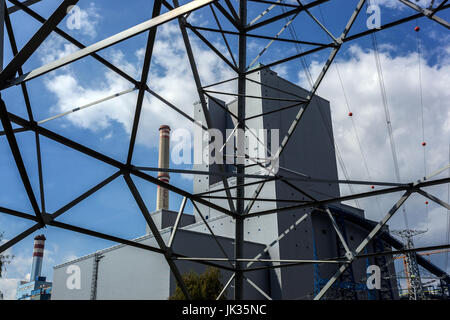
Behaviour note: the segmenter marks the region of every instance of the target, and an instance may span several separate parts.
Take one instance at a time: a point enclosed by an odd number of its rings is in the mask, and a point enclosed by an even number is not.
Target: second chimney
[[[169,169],[169,163],[170,151],[169,147],[170,139],[170,127],[167,125],[162,125],[159,129],[160,136],[159,147],[159,156],[158,167],[160,168]],[[169,209],[169,192],[167,189],[157,186],[157,199],[156,210]],[[158,172],[158,179],[164,182],[169,183],[170,177],[168,172]]]
[[[39,235],[34,238],[33,260],[32,264],[32,268],[30,276],[30,281],[35,281],[37,277],[41,276],[42,267],[45,242],[46,239],[44,235]]]

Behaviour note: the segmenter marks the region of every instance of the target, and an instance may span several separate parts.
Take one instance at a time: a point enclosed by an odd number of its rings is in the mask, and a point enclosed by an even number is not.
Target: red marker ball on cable
[[[428,201],[426,201],[425,204],[428,205]]]
[[[426,142],[422,142],[422,146],[426,146]]]
[[[350,112],[347,114],[351,117],[354,115],[352,114],[354,113]]]
[[[420,31],[420,27],[418,26],[417,26],[413,29],[417,32]]]

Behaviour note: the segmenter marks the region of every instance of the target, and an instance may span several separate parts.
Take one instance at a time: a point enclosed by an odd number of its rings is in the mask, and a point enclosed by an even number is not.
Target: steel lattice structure
[[[427,9],[407,0],[397,0],[416,11],[413,15],[381,25],[380,29],[372,29],[349,35],[367,0],[355,1],[356,5],[340,35],[335,36],[311,14],[310,9],[334,0],[299,1],[292,3],[275,2],[263,0],[238,0],[236,6],[229,0],[195,0],[180,6],[177,0],[154,0],[151,19],[89,46],[83,44],[56,26],[66,17],[69,7],[77,4],[78,0],[64,0],[47,20],[30,8],[35,1],[8,0],[13,6],[9,7],[2,1],[1,9],[14,58],[7,63],[0,75],[0,89],[4,90],[15,85],[20,85],[28,112],[28,120],[8,111],[8,103],[0,100],[0,116],[3,128],[0,138],[7,140],[21,179],[33,209],[32,214],[1,207],[0,212],[36,222],[33,226],[0,246],[1,253],[37,230],[47,225],[132,246],[164,255],[172,272],[185,295],[189,297],[186,287],[174,261],[184,259],[232,271],[233,275],[226,284],[222,292],[234,281],[235,299],[243,299],[243,282],[247,281],[265,296],[271,298],[245,277],[245,273],[256,269],[249,267],[255,262],[262,261],[260,255],[252,259],[243,256],[244,228],[244,219],[301,208],[314,208],[327,213],[346,252],[344,257],[332,257],[328,260],[268,260],[279,263],[276,268],[302,264],[335,263],[339,267],[335,274],[314,298],[319,300],[347,268],[357,259],[373,256],[421,251],[449,247],[448,245],[364,254],[365,247],[376,236],[412,193],[418,193],[450,210],[450,205],[422,189],[426,187],[450,183],[450,178],[432,180],[434,176],[446,170],[448,166],[422,180],[409,183],[346,180],[330,181],[308,178],[308,181],[327,182],[346,184],[383,186],[383,189],[322,200],[301,201],[291,206],[270,210],[248,213],[266,181],[286,178],[279,174],[251,175],[259,179],[257,191],[246,208],[244,194],[247,176],[244,164],[237,164],[236,173],[223,173],[222,178],[228,197],[229,208],[219,206],[209,201],[207,197],[191,193],[151,176],[143,171],[160,171],[160,168],[141,169],[133,165],[133,155],[144,96],[148,92],[193,122],[192,118],[148,87],[150,65],[158,26],[177,19],[206,121],[206,128],[213,128],[214,119],[210,116],[206,100],[211,93],[201,81],[190,39],[188,29],[216,54],[236,73],[236,77],[225,81],[237,80],[238,128],[245,131],[246,83],[248,74],[327,49],[332,50],[306,99],[300,103],[297,115],[282,142],[275,157],[279,157],[288,143],[293,131],[300,125],[304,113],[341,48],[352,41],[419,18],[430,19],[448,29],[450,24],[437,15],[450,8],[447,0]],[[44,121],[38,122],[33,118],[32,105],[28,95],[27,82],[66,65],[89,56],[131,83],[138,94],[126,163],[120,162],[41,126]],[[171,248],[178,227],[176,223],[168,245],[165,244],[131,176],[138,177],[184,197],[177,217],[182,214],[188,199],[196,209],[199,203],[235,218],[235,258],[196,258],[173,252]],[[57,218],[120,176],[124,179],[159,246],[154,247],[61,222]],[[40,146],[40,137],[45,137],[102,162],[116,169],[116,173],[94,186],[53,213],[46,212]],[[371,231],[353,252],[348,247],[333,216],[327,207],[327,204],[399,192],[405,192],[379,223],[371,227]],[[332,40],[328,43],[314,43],[251,33],[287,17],[292,17],[306,12]],[[134,78],[97,53],[101,49],[107,48],[144,32],[148,35],[143,67],[140,79]],[[265,65],[249,69],[247,63],[247,41],[250,37],[274,41],[309,44],[314,48]],[[65,57],[26,73],[22,71],[22,66],[53,31],[80,49]],[[35,136],[39,172],[40,204],[33,190],[16,139],[16,134],[24,131],[34,132]],[[20,50],[16,46],[10,15],[19,10],[43,24]],[[224,30],[216,16],[217,29],[192,25],[189,21],[189,13],[209,7],[219,13],[235,30]],[[237,36],[239,44],[236,61],[227,42],[227,46],[232,58],[232,62],[203,36],[201,31],[218,32],[225,40],[228,33]],[[265,11],[249,24],[247,6],[250,1],[267,5],[271,8],[281,6],[285,9],[283,13],[264,19]],[[226,177],[236,177],[237,181],[235,202],[231,197]],[[206,174],[192,170],[167,169],[170,173]],[[219,265],[217,261],[234,262],[229,266]],[[450,276],[443,274],[444,279],[450,284]],[[163,5],[169,12],[161,13]],[[238,133],[237,141],[245,138]],[[306,213],[296,224],[306,219]],[[20,126],[14,130],[12,124]]]

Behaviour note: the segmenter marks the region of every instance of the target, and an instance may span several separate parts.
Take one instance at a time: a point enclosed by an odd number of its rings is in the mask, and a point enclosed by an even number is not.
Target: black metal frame
[[[135,79],[93,51],[87,54],[131,83],[138,91],[136,106],[127,159],[125,164],[40,126],[34,119],[26,82],[32,78],[23,73],[22,66],[53,31],[81,49],[86,49],[85,45],[57,27],[66,15],[68,7],[77,4],[78,0],[64,0],[49,18],[45,19],[29,7],[40,0],[17,1],[7,0],[14,5],[8,9],[4,3],[6,29],[14,57],[0,74],[0,89],[5,90],[13,84],[21,86],[29,120],[24,119],[8,111],[4,101],[0,100],[0,117],[3,127],[0,137],[5,135],[33,211],[33,215],[1,207],[0,212],[36,222],[35,224],[0,247],[2,252],[41,228],[48,225],[132,246],[164,255],[179,285],[188,298],[188,292],[174,260],[191,260],[199,263],[233,271],[233,276],[224,288],[224,292],[234,277],[235,287],[235,299],[243,299],[243,282],[247,281],[264,296],[269,297],[243,274],[266,267],[249,268],[250,264],[245,267],[243,262],[247,261],[243,255],[244,219],[291,210],[305,208],[324,208],[328,204],[402,191],[406,192],[381,222],[371,228],[371,232],[351,257],[331,258],[327,261],[308,260],[283,263],[269,268],[278,268],[311,263],[344,263],[334,277],[315,298],[320,299],[326,291],[354,260],[371,256],[404,252],[408,250],[392,251],[370,254],[361,254],[361,250],[373,239],[411,193],[418,193],[448,209],[450,205],[421,189],[429,186],[449,183],[450,179],[426,180],[404,184],[385,182],[338,180],[333,183],[377,185],[390,187],[385,189],[323,200],[316,200],[288,181],[295,180],[332,182],[311,177],[296,177],[278,174],[272,175],[245,175],[245,165],[239,163],[235,174],[225,172],[221,166],[219,173],[211,173],[192,170],[166,169],[166,171],[193,174],[221,175],[227,197],[229,208],[219,206],[207,200],[217,198],[209,193],[193,194],[148,175],[143,171],[165,171],[159,168],[136,167],[131,164],[145,91],[149,93],[194,123],[193,119],[163,97],[149,88],[147,84],[155,39],[158,25],[147,28],[148,36],[141,79]],[[214,128],[214,121],[209,114],[206,97],[214,98],[210,94],[225,94],[229,93],[205,89],[218,84],[234,80],[238,82],[237,98],[238,108],[237,115],[233,115],[238,121],[238,129],[246,130],[245,103],[246,98],[263,98],[246,95],[245,86],[248,74],[330,48],[331,54],[306,99],[290,101],[297,103],[289,107],[298,107],[298,114],[275,157],[279,157],[309,105],[326,73],[343,44],[421,17],[427,17],[448,29],[448,23],[435,15],[450,6],[445,0],[435,8],[421,9],[405,0],[398,0],[414,9],[419,13],[383,25],[379,28],[348,35],[366,0],[359,0],[354,11],[340,37],[333,37],[310,12],[311,8],[325,4],[332,0],[316,0],[304,5],[298,0],[298,5],[262,0],[249,0],[253,2],[288,8],[289,10],[253,24],[247,23],[247,0],[239,0],[239,8],[235,9],[230,0],[197,0],[204,3],[181,14],[172,14],[179,6],[178,0],[173,0],[173,6],[165,0],[155,0],[151,18],[161,16],[162,5],[170,10],[168,20],[177,19],[186,49],[207,126],[202,129]],[[176,193],[184,197],[181,213],[188,198],[198,210],[197,204],[202,204],[234,218],[236,222],[235,259],[224,258],[230,265],[212,262],[221,260],[217,258],[195,258],[172,252],[171,245],[166,246],[145,205],[131,177],[135,176]],[[138,206],[157,241],[158,248],[57,221],[58,217],[120,176],[123,177]],[[40,136],[45,137],[98,160],[117,169],[115,173],[51,214],[45,211],[45,193],[40,144]],[[305,12],[329,34],[333,41],[329,43],[320,43],[254,34],[249,32],[288,17],[295,17],[301,12]],[[308,50],[253,69],[247,69],[247,41],[248,37],[295,44],[299,43],[315,47]],[[236,73],[236,77],[203,87],[199,74],[187,29],[193,33]],[[257,197],[266,182],[280,179],[301,194],[308,197],[307,201],[287,200],[298,204],[276,209],[250,213],[253,204],[257,201],[285,201],[278,199],[262,199]],[[18,145],[15,134],[24,131],[32,131],[35,136],[40,195],[40,205],[33,191]],[[17,47],[9,15],[20,10],[43,24],[20,51]],[[207,5],[213,16],[218,28],[194,26],[187,21],[189,13]],[[203,36],[201,31],[220,33],[230,56],[231,61]],[[237,61],[227,40],[227,35],[237,35],[239,44]],[[236,31],[225,30],[220,23],[219,15],[214,8],[234,27]],[[252,198],[244,197],[246,187],[255,184],[259,186]],[[229,187],[227,178],[231,176],[236,177],[238,184],[234,187]],[[247,183],[245,178],[261,178],[255,182]],[[231,188],[237,188],[236,197],[231,197]],[[214,234],[209,227],[207,220],[203,219],[214,238]],[[429,248],[417,248],[413,251],[430,250]],[[238,144],[244,137],[238,133]],[[253,201],[245,207],[245,200]],[[13,123],[21,127],[13,129]],[[76,56],[67,63],[76,61]],[[288,107],[273,111],[279,112]],[[255,258],[252,263],[261,259]]]

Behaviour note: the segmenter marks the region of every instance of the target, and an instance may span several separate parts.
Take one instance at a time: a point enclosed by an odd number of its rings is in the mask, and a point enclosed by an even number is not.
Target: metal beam
[[[338,258],[326,260],[308,259],[262,259],[258,258],[250,259],[246,258],[238,259],[223,258],[211,257],[177,257],[176,260],[200,261],[210,261],[231,262],[229,261],[237,262],[235,261],[244,262],[249,262],[249,264],[258,263],[258,262],[265,263],[269,262],[274,263],[289,263],[308,264],[321,263],[336,264],[346,262],[345,258]]]
[[[144,61],[142,69],[141,77],[136,105],[130,140],[128,153],[127,158],[127,165],[131,165],[136,140],[137,132],[140,120],[141,113],[148,79],[155,40],[156,37],[157,27],[153,27],[148,32],[147,43],[145,51]],[[155,0],[153,5],[153,9],[152,16],[150,21],[156,19],[160,15],[161,9],[162,4],[160,0]]]
[[[127,89],[117,93],[108,96],[91,102],[67,111],[58,114],[39,121],[38,120],[37,124],[42,124],[52,120],[54,120],[67,115],[87,108],[104,102],[108,101],[112,99],[123,95],[131,92],[137,89],[136,87],[128,89]],[[21,84],[24,85],[24,83]]]
[[[237,70],[237,64],[231,49],[225,34],[224,33],[222,27],[214,9],[212,5],[210,5],[210,8],[217,25],[227,48],[229,54],[233,62],[233,64]],[[225,0],[227,1],[227,5],[233,10],[234,13],[234,9],[229,0]]]
[[[20,150],[15,137],[4,101],[0,97],[0,116],[1,122],[7,138],[8,143],[23,184],[32,207],[35,214],[41,224],[45,224],[41,211],[38,204],[25,167]]]
[[[172,259],[170,250],[166,246],[164,241],[149,212],[140,194],[131,178],[129,174],[124,174],[124,178],[134,198],[152,233],[158,245],[163,252],[166,260],[178,284],[181,289],[187,300],[190,300],[190,296],[186,286],[180,272],[179,272],[178,268]]]
[[[238,70],[235,65],[226,58],[213,44],[209,41],[198,31],[194,28],[191,28],[191,31],[206,45],[223,61],[234,71],[237,72]]]
[[[408,0],[397,0],[399,1],[405,5],[411,8],[416,11],[421,13],[426,17],[434,21],[447,28],[448,29],[450,29],[450,24],[445,20],[435,15],[435,14],[434,10],[431,10],[427,8],[423,8],[416,4]]]
[[[315,82],[311,91],[308,95],[305,103],[301,107],[297,114],[288,131],[281,143],[276,153],[273,157],[274,159],[278,159],[285,148],[291,137],[293,133],[297,127],[304,113],[309,106],[317,90],[325,75],[335,58],[337,54],[343,43],[343,42],[355,21],[365,2],[365,0],[360,0],[357,5],[352,15],[348,21],[340,37],[336,42],[336,47],[332,51],[321,72]],[[264,181],[256,190],[254,194],[255,199],[259,195],[265,183]],[[247,216],[251,208],[254,203],[254,201],[247,206],[245,212]],[[302,9],[308,9],[305,5]],[[255,69],[250,72],[255,72],[258,68]],[[265,67],[259,67],[262,68],[267,68]]]
[[[226,290],[229,286],[233,280],[235,276],[235,274],[234,272],[223,288],[217,297],[216,300],[220,300],[221,296],[222,297]]]
[[[175,236],[178,230],[179,223],[183,214],[184,209],[187,201],[187,197],[183,197],[183,199],[173,227],[172,230],[169,241],[167,246],[168,248],[172,248],[173,242],[175,238]]]
[[[46,212],[44,182],[43,178],[42,157],[41,150],[40,139],[39,135],[35,131],[35,142],[37,162],[38,172],[39,186],[41,205],[41,211]],[[19,53],[13,30],[11,21],[9,15],[9,10],[5,16],[5,24],[7,31],[10,44],[13,55],[15,56]],[[29,120],[33,122],[34,120],[31,104],[27,88],[25,83],[21,83],[21,88],[26,107],[27,112]],[[23,75],[22,67],[18,67],[18,74],[19,76]],[[6,9],[6,5],[3,0],[1,5],[4,11]],[[2,60],[3,63],[3,57]]]
[[[303,7],[297,6],[297,8],[287,11],[281,14],[274,17],[272,17],[263,21],[259,23],[254,24],[250,26],[246,26],[246,30],[247,32],[261,27],[279,20],[292,15],[297,14],[306,9],[309,9],[316,6],[329,1],[330,0],[317,0],[304,5]]]
[[[206,124],[208,128],[215,128],[207,105],[203,90],[199,72],[198,71],[192,48],[186,28],[186,19],[179,17],[178,20],[179,27],[181,32],[186,51],[194,80],[202,109],[205,118]],[[229,186],[228,182],[226,178],[222,178],[222,182],[225,188],[226,195],[231,197],[231,193],[229,191]],[[235,210],[234,204],[232,200],[228,200],[228,204],[231,212],[234,214]],[[218,167],[221,172],[225,172],[224,166],[219,164]],[[178,0],[173,0],[174,6],[176,7],[180,6]],[[214,3],[218,6],[218,1]]]
[[[7,12],[10,14],[21,10],[21,7],[15,5],[8,8],[7,7]],[[43,0],[27,0],[22,2],[22,4],[25,6],[30,6]]]
[[[228,255],[223,247],[219,241],[203,215],[193,200],[192,202],[193,206],[194,206],[201,218],[204,224],[205,225],[215,241],[227,261],[230,261],[230,259],[228,256]],[[230,262],[232,268],[236,267]]]
[[[4,83],[5,80],[13,76],[15,72],[11,74],[12,69],[16,70],[16,61],[23,56],[16,58],[10,64],[0,76],[0,84],[5,84],[0,88],[3,88],[25,82],[59,68],[89,55],[98,51],[109,47],[160,25],[192,11],[200,8],[216,0],[194,0],[187,4],[174,9],[133,27],[121,32],[78,51],[74,53],[36,69],[24,75],[13,80],[7,84]],[[78,0],[65,0],[65,2],[73,2],[74,5]],[[43,27],[47,25],[49,21],[53,22],[54,21],[49,19],[44,25]],[[27,52],[31,50],[30,48]]]
[[[78,0],[64,0],[60,5],[53,13],[50,17],[39,29],[24,46],[20,51],[3,70],[0,74],[0,88],[4,88],[9,85],[9,80],[13,78],[19,69],[37,49],[41,44],[49,35],[59,23],[63,20],[67,13],[69,7],[77,4]]]
[[[227,177],[234,177],[238,176],[237,173],[229,172],[217,172],[213,171],[193,170],[185,169],[167,168],[145,167],[134,167],[138,170],[145,171],[159,172],[180,173],[198,175],[218,176]],[[268,180],[266,179],[274,178],[266,175],[248,174],[244,174],[243,176],[248,178],[261,179]]]
[[[308,45],[319,46],[330,46],[330,44],[327,44],[315,42],[299,40],[297,40],[286,38],[275,37],[257,34],[253,34],[247,33],[247,37],[263,39],[272,40],[283,42],[302,44]],[[240,33],[234,31],[224,30],[217,29],[194,25],[187,23],[186,25],[189,29],[193,29],[218,33],[227,34],[238,36],[239,34]],[[250,79],[246,79],[250,81],[252,80]]]
[[[138,85],[138,81],[123,71],[118,68],[114,65],[102,57],[95,53],[92,53],[90,56],[101,63],[108,68],[130,82],[136,86]],[[19,1],[15,0],[7,0],[9,1],[17,6],[30,16],[41,23],[45,23],[47,20],[38,14],[34,11],[20,3]],[[55,27],[54,32],[77,47],[81,49],[86,48],[86,46],[59,28]]]
[[[235,19],[221,4],[219,1],[215,1],[214,4],[227,20],[237,29],[241,28],[240,27],[240,23],[239,19]]]
[[[423,190],[419,189],[420,190],[416,191],[425,197],[435,202],[448,210],[450,210],[450,205],[442,200],[428,193]]]
[[[162,254],[164,254],[163,250],[137,242],[129,240],[124,239],[92,230],[68,224],[56,221],[51,219],[51,215],[48,215],[49,219],[48,225],[58,228],[67,230],[79,233],[122,244]],[[37,218],[34,216],[9,209],[0,207],[0,212],[15,216],[31,221],[37,222]],[[200,264],[209,266],[234,272],[232,268],[206,261],[193,261]],[[172,253],[172,257],[177,258],[187,258],[184,255],[176,253]]]
[[[247,282],[253,287],[268,300],[272,300],[272,298],[258,286],[250,279],[248,277],[244,277]]]
[[[386,194],[407,190],[413,187],[395,187],[381,190],[374,191],[361,193],[333,198],[322,200],[314,201],[304,204],[283,207],[275,209],[271,209],[252,213],[247,214],[246,218],[265,215],[275,213],[279,213],[285,211],[301,209],[309,208],[318,207],[329,204],[357,199]]]
[[[114,180],[121,175],[121,171],[118,171],[109,177],[105,179],[76,198],[56,211],[51,215],[52,220],[56,219],[56,218],[69,210],[76,205],[96,192]]]
[[[237,150],[235,155],[237,160],[236,172],[240,175],[236,179],[236,184],[240,186],[236,188],[236,196],[241,199],[236,200],[235,238],[235,259],[241,259],[244,255],[244,227],[245,201],[241,198],[245,198],[245,190],[243,186],[245,183],[245,178],[242,176],[245,172],[245,166],[238,157],[244,155],[245,141],[246,143],[245,133],[246,95],[246,79],[245,74],[247,63],[247,45],[246,30],[244,27],[247,23],[247,0],[239,0],[239,11],[240,25],[238,43],[238,65],[239,69],[238,76],[238,87],[237,108],[237,114],[238,120],[236,139]],[[243,266],[241,262],[236,261],[235,268],[236,268],[235,277],[234,300],[243,300],[244,296],[244,283]]]
[[[39,222],[39,220],[36,216],[25,213],[15,210],[3,207],[0,207],[0,213],[2,213],[17,217],[25,219],[32,221]]]
[[[281,207],[282,208],[268,210],[252,213],[247,214],[246,217],[247,218],[280,212],[285,211],[314,207],[318,207],[329,204],[368,197],[385,194],[408,190],[412,190],[416,193],[418,189],[425,187],[450,183],[450,178],[445,178],[441,179],[422,182],[417,184],[413,186],[412,182],[409,186],[400,187],[388,188],[380,190],[356,194],[323,200],[313,201],[309,203],[300,205]]]
[[[31,227],[21,233],[5,243],[1,245],[0,246],[0,254],[2,253],[17,243],[24,239],[31,234],[37,230],[38,230],[43,227],[43,225],[39,223],[37,223]]]
[[[353,254],[348,246],[348,245],[336,222],[328,207],[325,210],[328,215],[337,234],[339,239],[341,242],[346,252],[346,256],[349,261],[351,261],[353,258]]]
[[[366,0],[360,0],[357,5],[340,36],[337,42],[337,47],[334,48],[330,54],[314,84],[311,91],[308,94],[307,98],[308,102],[305,103],[299,110],[286,135],[283,139],[279,148],[276,154],[275,153],[275,158],[278,158],[285,148],[291,137],[293,133],[297,127],[305,112],[309,106],[318,88],[325,76],[341,47],[343,43],[360,12]]]
[[[98,152],[74,141],[64,137],[52,131],[37,125],[33,124],[26,120],[12,113],[8,113],[8,117],[15,123],[27,128],[30,130],[37,132],[41,135],[66,146],[85,154],[102,162],[110,165],[125,172],[128,172],[140,178],[174,192],[182,196],[186,196],[187,198],[196,200],[199,203],[203,204],[216,210],[231,216],[235,216],[234,213],[224,208],[209,202],[197,196],[154,177],[146,174],[134,168]]]

